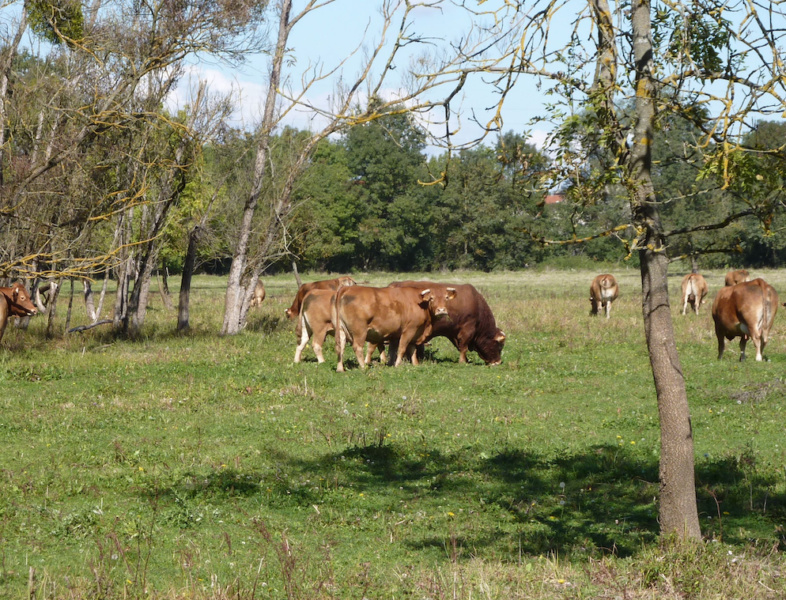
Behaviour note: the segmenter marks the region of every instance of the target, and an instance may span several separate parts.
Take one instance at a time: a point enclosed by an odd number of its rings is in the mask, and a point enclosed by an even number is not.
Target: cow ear
[[[446,297],[449,301],[450,300],[456,297],[457,293],[457,289],[450,287],[449,287],[445,289],[447,290]]]
[[[504,342],[506,338],[506,337],[505,333],[500,330],[499,330],[496,335],[494,339],[495,341],[500,342]]]

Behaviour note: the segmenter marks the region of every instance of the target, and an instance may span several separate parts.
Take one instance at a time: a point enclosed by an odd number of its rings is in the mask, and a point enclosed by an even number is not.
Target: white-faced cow
[[[595,277],[590,288],[591,315],[598,315],[601,311],[605,310],[606,318],[610,318],[610,311],[612,302],[618,298],[619,292],[618,285],[613,275],[609,274],[602,274]]]
[[[334,332],[334,327],[332,321],[332,305],[335,294],[334,290],[325,290],[315,289],[308,293],[303,300],[300,312],[300,326],[301,336],[295,352],[294,363],[300,362],[303,350],[311,338],[312,347],[319,363],[325,362],[322,350],[323,343],[327,335]]]
[[[682,315],[686,315],[688,305],[690,304],[696,315],[698,315],[700,305],[705,303],[705,298],[708,293],[708,286],[705,279],[701,274],[695,273],[690,273],[684,277],[681,284],[682,296]]]
[[[459,363],[467,363],[467,351],[477,352],[481,359],[488,365],[496,365],[501,363],[501,356],[506,337],[504,332],[498,328],[493,314],[486,300],[475,287],[469,284],[447,284],[424,281],[404,281],[391,283],[390,287],[400,287],[429,288],[437,295],[445,297],[452,292],[452,296],[446,302],[447,316],[433,321],[431,332],[427,340],[436,337],[447,337],[460,352]]]
[[[764,348],[768,340],[769,333],[778,307],[778,295],[774,288],[758,277],[752,281],[724,287],[718,292],[712,308],[712,312],[718,344],[718,359],[722,358],[725,348],[725,339],[731,340],[735,337],[740,337],[740,360],[744,360],[747,340],[751,339],[756,349],[756,360],[761,361]]]
[[[16,282],[10,287],[0,287],[0,340],[1,340],[9,318],[13,316],[21,317],[32,316],[37,313],[37,309],[35,305],[32,301],[28,291],[22,283]]]
[[[249,305],[249,308],[253,308],[261,305],[266,297],[266,291],[264,285],[262,281],[257,281],[252,298]]]
[[[725,286],[731,286],[735,285],[739,283],[746,282],[750,281],[749,271],[742,269],[740,270],[733,270],[728,272],[725,276]]]
[[[378,288],[362,286],[340,287],[335,296],[332,315],[336,338],[336,348],[338,359],[337,371],[344,372],[343,355],[347,341],[351,344],[361,369],[367,365],[363,355],[363,348],[366,342],[379,347],[387,341],[391,342],[391,347],[397,347],[395,365],[400,366],[406,353],[414,364],[418,365],[415,346],[424,343],[431,331],[432,319],[447,314],[446,298],[434,294],[430,289],[408,288]]]

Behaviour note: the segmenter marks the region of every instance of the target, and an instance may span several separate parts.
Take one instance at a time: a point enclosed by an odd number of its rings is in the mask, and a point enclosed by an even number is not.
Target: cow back
[[[355,281],[350,277],[346,276],[327,280],[322,280],[301,284],[291,305],[285,312],[287,317],[291,319],[299,315],[303,301],[307,294],[312,291],[318,289],[336,291],[342,286],[355,285]]]
[[[758,277],[752,281],[744,282],[730,286],[726,286],[719,291],[713,303],[712,314],[717,330],[728,337],[746,334],[748,329],[753,326],[765,332],[769,332],[776,314],[778,305],[778,295],[774,288]]]
[[[725,277],[724,281],[726,286],[732,286],[741,283],[750,281],[749,271],[742,269],[740,270],[733,270],[728,272]]]
[[[361,330],[368,334],[368,341],[379,342],[400,337],[404,330],[415,331],[415,343],[423,343],[430,333],[431,327],[430,314],[417,288],[381,288],[353,285],[342,287],[336,292],[333,317],[335,328],[340,326],[350,340],[354,339]]]

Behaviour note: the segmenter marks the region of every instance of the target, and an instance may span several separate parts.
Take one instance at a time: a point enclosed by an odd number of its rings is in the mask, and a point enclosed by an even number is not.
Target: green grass
[[[771,363],[737,362],[737,343],[718,361],[708,302],[698,317],[677,314],[679,275],[673,275],[672,298],[676,333],[687,384],[695,439],[698,498],[705,544],[701,549],[674,549],[658,540],[657,506],[659,435],[657,407],[641,324],[639,275],[635,270],[617,269],[622,295],[608,320],[588,317],[590,272],[549,270],[493,274],[473,273],[405,276],[472,283],[482,290],[508,337],[501,367],[487,368],[471,353],[471,365],[458,365],[458,352],[445,340],[434,341],[422,366],[374,367],[338,375],[330,337],[323,366],[307,348],[304,363],[294,365],[294,326],[283,317],[296,289],[290,276],[267,278],[268,297],[240,336],[218,338],[223,306],[223,279],[199,276],[193,292],[192,333],[175,333],[175,318],[154,295],[143,334],[134,341],[117,338],[105,327],[47,341],[40,316],[26,332],[8,327],[0,356],[0,375],[5,393],[0,408],[0,596],[12,598],[343,598],[654,598],[783,597],[786,587],[782,579],[786,482],[783,414],[786,390],[782,375],[786,357],[781,314],[766,352]],[[380,286],[404,275],[360,274],[356,280]],[[763,274],[778,289],[786,289],[786,270]],[[722,282],[723,272],[706,273],[712,296]],[[85,322],[84,309],[76,303],[72,325]],[[68,298],[61,296],[61,321]]]

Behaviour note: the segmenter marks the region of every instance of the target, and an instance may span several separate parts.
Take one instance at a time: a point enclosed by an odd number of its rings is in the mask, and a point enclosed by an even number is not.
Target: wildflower
[[[636,442],[632,440],[630,443],[631,445],[635,445],[636,443]]]

